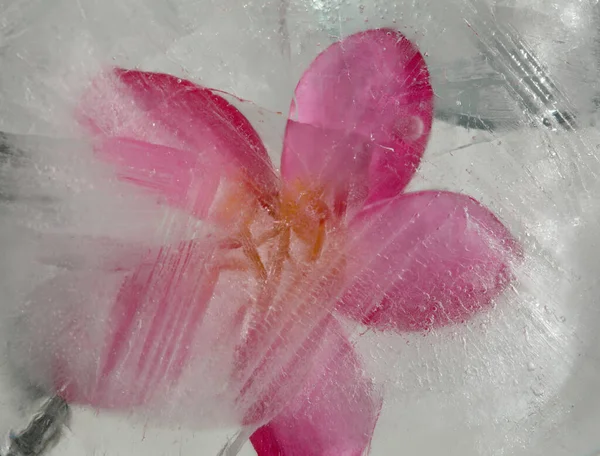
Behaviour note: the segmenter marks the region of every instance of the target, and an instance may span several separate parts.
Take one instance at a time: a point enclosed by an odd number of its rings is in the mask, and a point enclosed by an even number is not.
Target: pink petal
[[[243,344],[238,347],[235,371],[230,385],[238,387],[236,405],[242,417],[242,425],[253,426],[264,423],[279,414],[292,397],[301,390],[311,372],[311,368],[323,344],[327,344],[327,338],[331,325],[336,323],[330,314],[323,318],[312,320],[297,316],[288,319],[281,327],[279,322],[271,325],[279,328],[269,328],[268,325],[257,323],[255,328],[250,328]],[[273,340],[273,329],[278,332],[276,340]],[[280,320],[266,317],[262,314],[264,320]]]
[[[215,198],[219,185],[222,172],[208,157],[202,157],[196,153],[121,137],[115,138],[103,138],[96,140],[96,150],[100,153],[100,157],[116,166],[117,175],[121,180],[130,182],[156,195],[159,201],[184,209],[198,218],[206,218]]]
[[[171,204],[182,205],[182,194],[196,200],[205,187],[197,183],[202,179],[219,179],[226,176],[235,180],[243,180],[262,200],[272,198],[277,188],[276,176],[261,139],[248,121],[232,104],[212,91],[171,75],[133,70],[114,69],[98,78],[84,96],[78,114],[82,124],[102,140],[97,149],[102,157],[117,166],[122,176],[138,178],[138,183],[161,192]],[[214,184],[210,181],[204,200],[210,200],[214,193]],[[184,205],[196,206],[185,199]],[[107,138],[119,138],[115,141],[106,141]],[[155,168],[158,174],[149,174]],[[191,181],[195,182],[190,190]]]
[[[358,355],[348,341],[339,324],[333,323],[329,327],[315,360],[311,372],[303,389],[278,416],[255,432],[250,439],[259,456],[361,456],[369,446],[381,406],[381,398],[374,389],[372,382],[364,375]]]
[[[489,305],[504,289],[511,279],[510,264],[520,256],[519,246],[505,226],[487,209],[475,200],[465,195],[447,192],[425,191],[400,196],[371,206],[363,210],[352,223],[350,236],[355,236],[348,251],[354,252],[348,266],[353,282],[341,299],[339,309],[347,315],[379,330],[418,331],[462,321]]]
[[[334,193],[348,194],[354,190],[360,200],[370,202],[397,195],[408,183],[416,169],[427,143],[432,122],[433,94],[425,61],[416,47],[398,31],[387,29],[377,29],[358,33],[332,45],[317,57],[302,77],[296,89],[286,133],[282,164],[282,174],[286,180],[318,178],[322,184],[327,184],[331,178],[335,186]]]
[[[26,311],[25,328],[32,332],[26,343],[31,344],[27,351],[38,364],[33,369],[33,378],[50,389],[57,390],[67,401],[104,408],[123,408],[147,403],[157,394],[164,396],[171,386],[176,382],[194,354],[190,352],[191,341],[200,327],[217,278],[216,268],[211,268],[212,246],[186,241],[175,248],[164,247],[147,256],[131,270],[124,273],[102,273],[95,269],[63,273],[38,289],[31,298]]]

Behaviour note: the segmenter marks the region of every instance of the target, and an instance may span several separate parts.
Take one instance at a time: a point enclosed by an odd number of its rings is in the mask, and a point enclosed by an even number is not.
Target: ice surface
[[[0,0],[0,338],[2,345],[0,434],[22,427],[37,400],[32,386],[52,389],[49,354],[54,340],[74,313],[94,310],[92,329],[100,332],[108,317],[103,312],[118,292],[125,270],[138,264],[148,251],[213,232],[207,224],[191,219],[181,208],[157,204],[143,191],[115,178],[110,164],[96,160],[91,143],[73,114],[85,90],[102,69],[112,65],[167,73],[225,91],[248,102],[235,102],[260,134],[276,167],[279,163],[285,120],[296,83],[314,57],[332,43],[357,31],[384,26],[397,28],[418,45],[429,66],[435,96],[436,116],[430,141],[410,190],[441,189],[469,194],[490,208],[523,244],[523,262],[514,265],[516,279],[490,309],[463,323],[422,333],[390,334],[370,331],[349,322],[347,328],[378,388],[384,391],[384,406],[372,441],[371,455],[460,455],[587,456],[600,448],[597,431],[600,420],[599,292],[600,254],[600,211],[597,113],[598,95],[598,1],[561,0],[260,0],[243,2],[215,0]],[[239,328],[233,308],[211,306],[195,340],[204,360],[185,373],[179,388],[161,390],[154,404],[115,410],[74,405],[72,423],[53,455],[216,454],[241,430],[241,443],[253,427],[243,427],[239,416],[253,407],[248,397],[260,396],[304,339],[321,317],[301,315],[268,372],[259,371],[245,402],[235,404],[237,381],[229,380]],[[245,291],[221,284],[219,302],[235,301]],[[91,363],[98,357],[98,344],[85,344],[75,337],[73,352],[88,350]],[[300,382],[293,382],[278,395],[296,394]],[[37,296],[45,311],[28,314]],[[255,454],[249,443],[238,454]],[[248,355],[258,364],[265,352]],[[222,337],[233,326],[231,338]]]

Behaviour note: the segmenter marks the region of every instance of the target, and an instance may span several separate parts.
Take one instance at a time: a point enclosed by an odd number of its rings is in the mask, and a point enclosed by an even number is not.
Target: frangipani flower
[[[118,177],[142,189],[163,204],[186,212],[188,222],[202,220],[204,226],[186,239],[156,248],[123,247],[108,243],[94,267],[79,271],[67,270],[41,287],[30,302],[28,326],[42,328],[31,351],[45,360],[46,372],[37,375],[41,382],[59,391],[69,401],[107,408],[147,407],[194,422],[235,423],[257,429],[250,439],[259,455],[362,455],[368,448],[381,405],[379,392],[365,372],[347,334],[355,324],[383,331],[419,331],[464,320],[498,296],[511,278],[509,265],[519,248],[510,233],[494,215],[471,197],[446,191],[402,193],[419,165],[432,125],[433,95],[425,62],[415,46],[396,30],[378,29],[355,34],[335,44],[318,56],[301,78],[294,95],[285,132],[280,175],[274,170],[260,137],[247,119],[218,92],[166,74],[114,69],[96,79],[84,97],[77,116],[93,135],[97,157],[112,166]]]

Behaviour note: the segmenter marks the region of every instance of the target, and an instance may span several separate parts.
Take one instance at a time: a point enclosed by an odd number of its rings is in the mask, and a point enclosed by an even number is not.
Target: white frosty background
[[[498,0],[489,4],[478,0],[379,0],[360,2],[353,0],[0,0],[0,130],[8,134],[6,142],[27,152],[29,158],[0,162],[0,339],[27,292],[53,271],[33,260],[39,233],[109,234],[126,239],[155,239],[162,234],[150,230],[165,214],[141,207],[134,197],[117,205],[109,203],[119,190],[114,183],[107,185],[103,170],[89,167],[70,113],[84,85],[101,65],[111,64],[172,73],[236,94],[263,107],[266,121],[257,125],[277,163],[284,122],[274,112],[287,110],[296,80],[311,59],[331,42],[359,30],[383,25],[396,27],[417,42],[429,63],[435,88],[438,118],[425,159],[411,188],[442,188],[468,193],[488,205],[522,239],[527,259],[517,272],[519,280],[493,310],[462,327],[449,328],[430,335],[388,336],[369,334],[359,339],[362,352],[378,380],[388,386],[385,407],[373,441],[372,455],[459,455],[587,456],[600,446],[600,348],[599,343],[600,193],[598,153],[600,142],[594,115],[598,93],[598,0]],[[132,418],[75,408],[72,428],[55,452],[62,455],[125,455],[216,454],[232,430],[197,432],[150,428]],[[23,422],[28,408],[27,394],[7,370],[0,379],[0,433]],[[240,454],[254,454],[248,444]]]

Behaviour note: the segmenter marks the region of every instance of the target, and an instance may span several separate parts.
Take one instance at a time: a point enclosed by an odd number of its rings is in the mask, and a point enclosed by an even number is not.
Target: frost
[[[565,456],[593,454],[598,445],[600,359],[597,354],[600,193],[598,152],[599,48],[597,3],[565,0],[262,0],[245,2],[152,0],[0,0],[0,340],[2,344],[0,433],[22,430],[41,399],[60,385],[81,404],[71,403],[72,421],[52,455],[256,454],[246,439],[300,394],[326,407],[318,415],[325,423],[344,413],[343,405],[304,387],[305,383],[332,385],[331,377],[314,375],[310,367],[323,363],[326,372],[355,370],[354,348],[362,360],[359,374],[338,388],[361,411],[373,405],[360,394],[383,392],[383,407],[368,454]],[[427,62],[434,94],[435,118],[425,154],[406,191],[441,190],[469,195],[491,210],[522,246],[522,259],[509,262],[514,280],[476,316],[443,327],[441,321],[452,312],[449,302],[429,302],[444,292],[419,288],[428,278],[412,272],[412,262],[393,264],[398,248],[375,244],[344,250],[346,231],[323,235],[326,209],[335,205],[314,189],[298,186],[301,202],[282,196],[273,177],[271,197],[287,209],[274,218],[270,200],[257,210],[237,178],[220,180],[213,190],[223,205],[206,207],[179,194],[160,194],[160,190],[188,179],[197,190],[212,177],[202,160],[177,164],[187,173],[172,175],[156,166],[118,175],[111,160],[98,160],[98,147],[76,114],[97,77],[112,66],[165,73],[215,89],[256,129],[274,166],[279,168],[288,112],[294,121],[300,114],[289,109],[297,82],[317,55],[330,45],[359,31],[383,27],[398,29],[417,46]],[[443,243],[449,249],[463,233],[488,239],[494,253],[508,248],[488,218],[471,220],[473,206],[464,225],[439,222],[441,232],[456,230],[455,237],[421,236],[416,245],[401,244],[410,259],[421,261],[420,250]],[[434,315],[425,332],[380,332],[389,322],[378,315],[388,295],[415,301],[406,314]],[[503,262],[485,259],[465,273],[439,256],[453,283],[466,283],[491,294]],[[109,80],[108,103],[117,122],[111,130],[145,128],[146,114],[133,100],[120,112],[119,84]],[[171,111],[144,136],[160,146],[178,148],[188,139],[165,128]],[[417,115],[396,122],[396,133],[417,141],[430,127]],[[104,355],[118,351],[108,372],[119,373],[88,395],[77,388],[94,383]],[[360,255],[374,267],[350,288],[340,271]],[[145,299],[135,312],[113,306],[126,284]],[[373,304],[363,317],[338,308],[337,298],[352,301],[358,297]],[[227,227],[250,227],[242,240],[225,236],[223,226],[197,215],[212,210]],[[379,220],[364,225],[384,232],[392,215],[382,210]],[[339,352],[330,351],[326,342],[342,334],[349,335]],[[403,277],[418,285],[398,291],[388,284]],[[420,227],[418,218],[399,227],[395,237]],[[55,360],[75,360],[64,379]],[[236,253],[215,255],[214,238]],[[465,286],[455,301],[472,311]],[[169,307],[193,297],[198,307]],[[459,257],[466,258],[481,246],[474,241]],[[265,307],[253,314],[242,302]],[[328,166],[343,171],[345,163],[332,161]],[[128,385],[146,385],[128,396]],[[278,277],[261,289],[263,277]],[[352,195],[361,198],[358,178]],[[220,141],[206,148],[227,148]],[[117,342],[107,347],[106,333]]]

